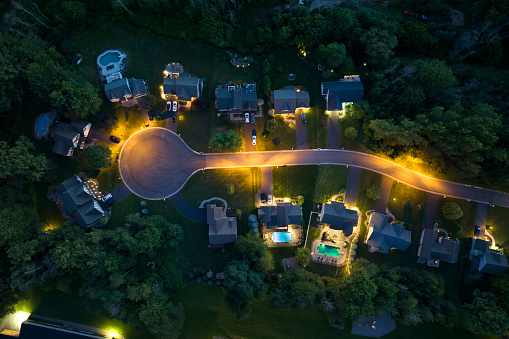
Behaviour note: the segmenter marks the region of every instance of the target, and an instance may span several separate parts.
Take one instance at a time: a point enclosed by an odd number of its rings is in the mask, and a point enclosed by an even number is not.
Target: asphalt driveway
[[[339,116],[338,112],[330,112],[329,116],[328,127],[328,148],[331,149],[339,149]]]
[[[244,123],[245,136],[246,152],[253,152],[257,150],[256,145],[252,145],[252,140],[253,130],[256,130],[256,124],[254,123]],[[256,134],[258,139],[260,133],[259,134],[257,130]]]
[[[439,201],[439,196],[435,194],[429,193],[427,202],[426,207],[424,221],[424,228],[429,229],[433,229],[435,224]]]
[[[353,167],[349,167],[349,173],[346,190],[345,199],[345,204],[347,208],[354,208],[357,194],[362,170],[361,168]]]
[[[298,150],[303,149],[307,149],[307,128],[306,124],[302,122],[302,116],[300,112],[299,112],[295,114],[296,120],[295,124],[296,132],[296,149]]]
[[[96,139],[111,146],[118,147],[116,148],[121,148],[123,145],[125,141],[121,139],[119,143],[115,143],[111,141],[110,142],[109,136],[110,138],[111,134],[93,125],[92,125],[90,130],[88,136],[89,137]]]
[[[383,178],[380,186],[382,190],[381,197],[377,200],[376,204],[375,211],[382,214],[385,214],[386,212],[387,207],[390,195],[392,189],[393,179],[386,176],[383,176]]]

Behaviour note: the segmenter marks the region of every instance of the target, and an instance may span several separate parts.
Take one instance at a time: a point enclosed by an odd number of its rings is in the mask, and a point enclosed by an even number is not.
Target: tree
[[[59,16],[62,21],[70,27],[75,27],[83,25],[85,21],[86,17],[86,7],[84,3],[77,1],[63,1],[60,5],[61,8],[59,12]]]
[[[373,186],[368,187],[366,191],[367,197],[372,200],[378,200],[381,196],[382,190],[379,186],[375,185],[371,185]]]
[[[180,304],[175,304],[170,301],[157,299],[154,297],[150,297],[148,301],[144,302],[141,306],[139,313],[139,317],[142,323],[145,325],[149,332],[155,336],[162,338],[168,338],[175,339],[180,336],[183,326],[185,317],[184,314],[184,307]]]
[[[258,260],[256,264],[256,269],[266,275],[273,271],[275,267],[274,259],[273,258],[272,253],[267,250],[263,254]]]
[[[441,210],[443,215],[446,219],[452,220],[456,220],[462,217],[463,216],[463,212],[460,206],[457,204],[453,202],[447,202],[442,206]]]
[[[32,208],[25,206],[17,206],[0,210],[0,246],[9,246],[10,244],[27,242],[32,239],[36,238],[38,229],[39,229],[40,225],[36,211]]]
[[[506,312],[509,312],[509,274],[498,276],[491,281],[491,289],[493,293],[497,298],[499,305],[504,308]]]
[[[405,28],[400,31],[400,38],[404,47],[408,50],[412,52],[424,53],[430,48],[432,48],[439,40],[429,33],[427,27],[424,23],[417,21]]]
[[[232,195],[235,191],[235,185],[233,183],[229,183],[224,187],[226,188],[226,192],[228,195]]]
[[[340,66],[345,61],[346,57],[346,52],[345,45],[337,42],[332,42],[326,46],[321,44],[318,48],[318,54],[324,59],[326,67],[330,69],[336,68]]]
[[[322,298],[325,292],[325,287],[323,279],[319,276],[303,269],[297,269],[290,272],[286,272],[284,276],[279,280],[277,288],[272,297],[271,303],[272,307],[285,307],[288,303],[292,303],[301,308],[305,308],[313,304]]]
[[[265,75],[263,78],[263,82],[264,94],[268,97],[270,97],[272,90],[272,84],[269,75]]]
[[[36,182],[41,180],[48,166],[48,161],[42,154],[34,155],[29,152],[35,148],[32,142],[25,136],[20,136],[13,147],[11,147],[4,141],[0,141],[0,179],[13,179],[18,178],[30,181]]]
[[[354,103],[346,106],[346,115],[350,116],[355,119],[359,120],[364,118],[366,114],[365,111],[367,105],[365,104]]]
[[[310,254],[311,256],[311,250],[306,247],[301,247],[297,248],[295,256],[296,259],[298,264],[303,267],[306,267],[308,263],[309,263],[311,259]]]
[[[277,130],[278,126],[278,124],[276,120],[274,119],[269,119],[267,122],[267,130],[270,132],[275,132]]]
[[[357,138],[358,132],[356,128],[354,127],[347,127],[344,132],[345,139],[346,138],[351,140],[355,140]]]
[[[194,110],[200,111],[204,109],[205,109],[206,105],[207,105],[207,101],[205,98],[201,97],[197,98],[192,101],[192,106]]]
[[[447,66],[446,62],[437,59],[433,59],[426,62],[421,62],[417,64],[418,71],[419,81],[423,86],[431,95],[435,95],[443,91],[448,88],[456,85],[457,81],[453,73],[451,68]]]
[[[109,146],[102,144],[96,144],[96,145],[89,147],[85,150],[85,155],[93,167],[99,169],[109,167],[112,165],[112,152]]]
[[[73,79],[69,80],[66,80],[57,85],[55,90],[51,92],[50,97],[54,106],[60,109],[65,116],[72,120],[77,119],[84,119],[99,112],[102,101],[99,97],[97,89],[88,81],[80,81]]]
[[[356,269],[351,272],[351,274],[342,279],[340,288],[342,292],[344,313],[347,317],[355,318],[360,315],[369,316],[375,312],[374,301],[373,301],[377,293],[378,286],[371,280],[368,272],[364,269]]]
[[[268,251],[268,247],[264,242],[262,238],[259,237],[256,233],[252,232],[248,232],[245,236],[239,236],[235,244],[236,249],[241,253],[248,259],[253,262],[257,261]]]
[[[271,64],[269,60],[267,59],[265,59],[262,64],[262,72],[264,75],[268,75],[270,73],[271,69]]]
[[[378,27],[371,27],[368,31],[364,32],[360,37],[360,42],[365,45],[366,54],[374,59],[388,60],[390,56],[394,54],[393,50],[398,44],[397,38],[392,33],[385,29],[382,29]]]
[[[497,304],[497,300],[494,294],[490,292],[481,292],[478,290],[473,291],[473,299],[470,304],[464,304],[463,306],[468,312],[470,319],[463,322],[464,326],[471,331],[478,334],[491,334],[501,336],[506,335],[509,330],[509,317],[505,310]]]
[[[242,138],[236,134],[235,130],[228,130],[226,131],[215,135],[211,138],[209,142],[209,146],[218,151],[227,152],[234,152],[238,150],[242,145]]]

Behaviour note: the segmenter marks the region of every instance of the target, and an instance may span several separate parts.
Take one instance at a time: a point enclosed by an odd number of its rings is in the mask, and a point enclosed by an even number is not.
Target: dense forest
[[[295,47],[309,52],[308,67],[321,67],[322,78],[333,80],[339,75],[350,74],[366,64],[365,101],[353,107],[347,114],[362,121],[365,146],[393,158],[414,156],[452,179],[466,180],[505,190],[509,189],[508,77],[483,76],[481,66],[491,65],[507,72],[509,49],[509,0],[389,0],[388,8],[406,8],[411,11],[448,17],[451,5],[473,6],[472,26],[459,27],[446,23],[404,23],[403,14],[395,16],[348,1],[332,9],[310,11],[308,6],[290,4],[274,0],[222,1],[200,0],[98,0],[64,1],[38,0],[0,4],[0,9],[12,17],[0,35],[0,164],[0,318],[5,315],[36,286],[67,291],[76,285],[92,311],[131,323],[161,338],[178,338],[184,322],[183,306],[172,302],[174,296],[184,286],[182,269],[176,260],[160,260],[161,256],[174,259],[183,235],[181,226],[169,223],[160,216],[142,217],[126,216],[124,228],[83,232],[80,228],[66,224],[53,231],[43,231],[33,204],[33,185],[37,182],[51,182],[56,168],[48,159],[35,153],[33,144],[24,136],[19,137],[19,126],[25,123],[23,110],[34,97],[47,102],[69,119],[92,117],[100,112],[102,99],[86,73],[70,62],[78,51],[73,42],[76,32],[86,30],[88,25],[109,20],[146,34],[188,42],[199,39],[223,49],[252,55],[261,62],[272,59],[274,50]],[[386,310],[407,325],[432,322],[451,327],[462,327],[475,333],[505,335],[509,329],[509,278],[507,274],[480,285],[464,286],[473,291],[470,299],[458,300],[445,294],[443,278],[404,267],[386,268],[361,260],[356,261],[349,274],[340,279],[319,276],[302,269],[274,278],[270,274],[274,269],[274,260],[260,238],[251,233],[240,237],[236,245],[242,256],[228,263],[225,269],[226,304],[239,319],[248,316],[250,301],[266,298],[273,308],[321,306],[333,327],[343,328],[345,320]],[[467,65],[480,71],[455,73],[454,65]],[[309,253],[297,254],[302,267],[309,261]],[[264,87],[270,93],[269,77]]]

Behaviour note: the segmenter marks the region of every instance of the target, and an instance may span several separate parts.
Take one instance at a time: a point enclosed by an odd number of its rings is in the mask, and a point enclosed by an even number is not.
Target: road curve
[[[234,153],[199,153],[190,149],[180,137],[171,131],[160,128],[148,128],[133,135],[125,143],[119,158],[119,166],[121,175],[128,188],[134,193],[147,199],[161,199],[171,196],[180,190],[191,175],[197,171],[204,169],[247,167],[310,165],[325,164],[353,166],[377,172],[421,190],[436,194],[501,206],[509,207],[509,194],[503,192],[432,178],[412,171],[390,161],[371,155],[353,151],[324,149]],[[157,150],[155,155],[149,156],[153,150]],[[145,152],[149,154],[138,157]]]

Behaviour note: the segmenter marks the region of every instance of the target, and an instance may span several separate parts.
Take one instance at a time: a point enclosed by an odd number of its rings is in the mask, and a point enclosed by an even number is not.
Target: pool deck
[[[289,225],[288,230],[284,230],[280,229],[274,230],[268,229],[264,226],[262,226],[262,230],[263,238],[265,243],[269,247],[291,247],[298,246],[303,241],[302,236],[302,225]],[[278,243],[272,241],[272,234],[276,232],[292,232],[292,240],[289,242],[276,242]],[[301,240],[298,239],[301,238]]]
[[[118,49],[109,49],[104,51],[97,57],[96,62],[101,81],[105,82],[107,78],[110,74],[117,73],[123,73],[127,69],[128,57],[127,53],[125,51]],[[100,58],[110,52],[118,52],[120,55],[120,59],[118,62],[114,62],[107,65],[103,65],[99,62]],[[114,65],[114,67],[110,69],[106,69],[108,65]],[[121,67],[121,65],[122,64],[125,66]]]
[[[352,329],[351,334],[359,335],[363,336],[379,338],[386,334],[392,332],[396,327],[396,323],[388,313],[385,311],[382,313],[368,318],[361,315],[352,325]]]
[[[344,264],[348,256],[347,253],[349,253],[349,248],[351,245],[351,239],[356,235],[355,231],[351,236],[345,237],[342,231],[335,230],[331,229],[327,226],[322,226],[323,228],[318,238],[314,239],[311,245],[311,259],[315,262],[335,266],[340,266]],[[336,257],[331,255],[319,254],[318,247],[323,244],[331,247],[335,247],[340,249],[339,257]],[[328,234],[330,240],[321,240],[324,233]]]

